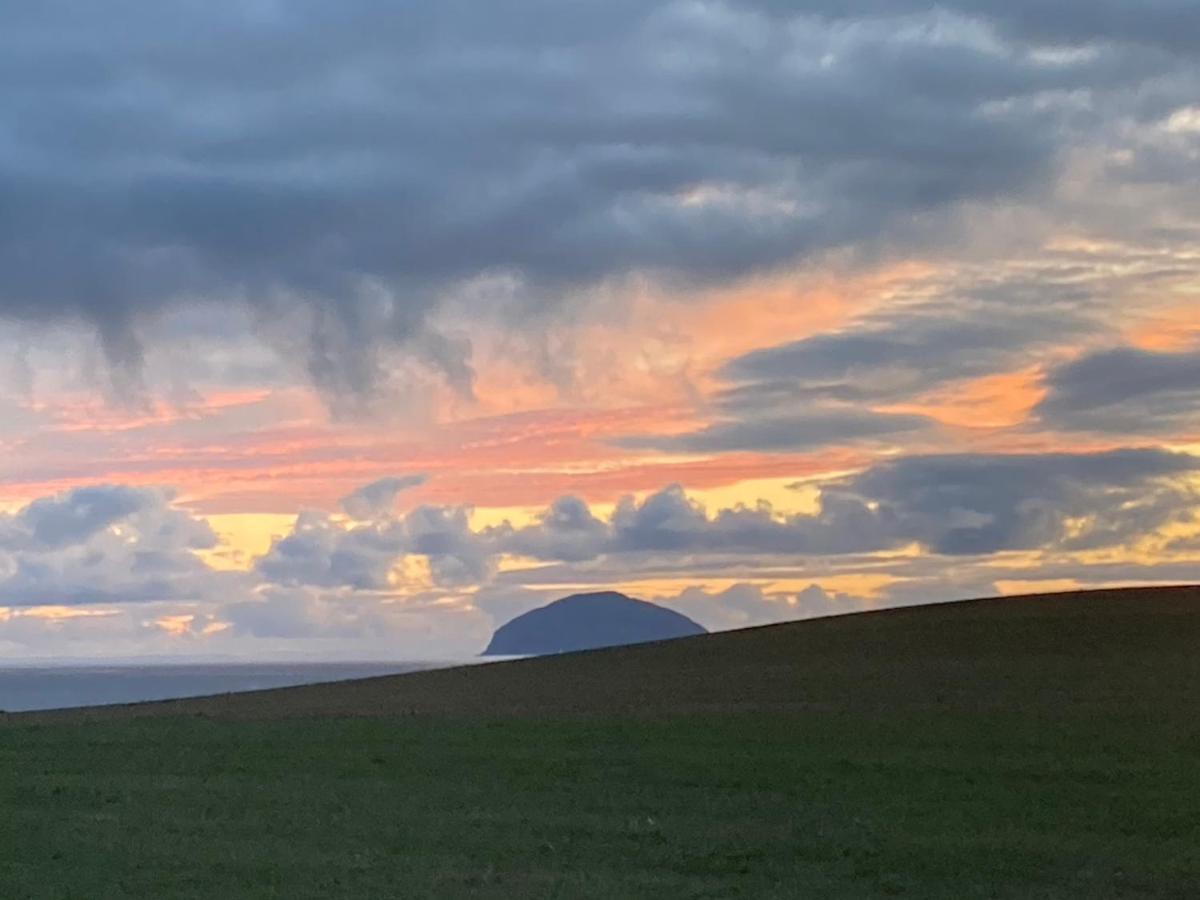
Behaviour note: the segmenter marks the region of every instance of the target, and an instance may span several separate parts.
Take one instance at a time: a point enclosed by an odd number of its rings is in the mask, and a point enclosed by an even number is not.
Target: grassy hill
[[[0,897],[797,897],[1193,897],[1200,875],[1200,588],[1168,588],[987,600],[847,616],[619,649],[269,692],[6,718],[0,734]]]

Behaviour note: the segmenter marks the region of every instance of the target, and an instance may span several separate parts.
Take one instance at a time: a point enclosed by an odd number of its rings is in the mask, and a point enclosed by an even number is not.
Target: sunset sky
[[[1200,580],[1200,13],[1196,0],[1014,0],[746,2],[241,0],[0,3],[0,658],[197,657],[413,658],[470,656],[511,616],[576,590],[613,588],[670,606],[715,629],[894,605],[1044,589]]]

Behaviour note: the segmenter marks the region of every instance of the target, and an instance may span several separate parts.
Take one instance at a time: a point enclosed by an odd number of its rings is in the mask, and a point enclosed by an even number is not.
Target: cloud
[[[855,321],[852,327],[750,352],[728,362],[719,374],[734,386],[719,396],[726,408],[765,410],[815,400],[879,403],[910,399],[941,385],[1009,370],[1090,327],[1058,303],[1051,312],[1013,303],[1012,296],[1022,285],[1017,281],[1003,286],[992,285],[993,297],[948,297],[899,314],[877,315]],[[954,284],[946,293],[962,289]]]
[[[935,427],[933,420],[925,416],[877,412],[849,407],[833,406],[780,416],[751,415],[746,417],[719,421],[697,431],[680,435],[631,437],[621,439],[618,444],[634,449],[642,448],[697,453],[716,453],[742,450],[765,452],[793,452],[811,450],[827,446],[857,443],[881,442]]]
[[[960,555],[1055,546],[1091,547],[1116,545],[1188,515],[1196,496],[1179,478],[1200,468],[1198,457],[1155,449],[1126,449],[1092,454],[958,455],[906,458],[874,466],[833,489],[846,502],[862,501],[899,539],[915,541],[937,554]]]
[[[213,547],[217,539],[206,522],[173,505],[173,495],[162,491],[105,485],[78,489],[33,502],[15,514],[0,516],[0,606],[76,605],[101,602],[134,603],[211,597],[235,577],[211,571],[195,552]]]
[[[428,480],[424,474],[417,474],[398,477],[384,477],[357,489],[341,501],[342,508],[350,517],[359,520],[379,518],[391,512],[397,495],[401,492],[422,485]]]
[[[218,613],[229,629],[220,636],[231,644],[248,639],[259,645],[306,648],[317,655],[334,654],[377,660],[454,660],[476,655],[486,644],[491,629],[487,617],[466,601],[450,600],[442,592],[398,599],[367,595],[351,590],[333,590],[304,587],[267,586],[257,591],[252,598],[226,605]]]
[[[342,525],[316,510],[302,513],[290,534],[274,542],[268,552],[256,562],[256,570],[268,583],[288,586],[345,587],[366,590],[384,591],[395,586],[394,570],[406,556],[422,557],[429,566],[430,575],[439,586],[450,587],[483,581],[490,574],[494,556],[469,525],[469,510],[461,507],[418,506],[401,518],[383,515],[366,524]]]
[[[987,273],[950,271],[922,286],[925,299],[857,317],[842,328],[745,353],[725,362],[714,374],[723,385],[707,400],[704,411],[716,420],[690,433],[671,435],[635,435],[619,440],[621,446],[680,452],[713,453],[734,451],[801,452],[828,446],[884,444],[934,437],[944,429],[932,417],[888,407],[920,401],[932,391],[976,379],[1031,368],[1071,340],[1101,330],[1096,314],[1105,304],[1103,285],[1082,285],[1079,272],[1058,273],[1050,260],[1019,266],[994,265]]]
[[[493,571],[494,559],[491,551],[469,525],[469,510],[464,507],[445,507],[421,506],[409,513],[402,521],[408,552],[425,557],[436,583],[447,586],[475,584],[487,579]]]
[[[0,607],[175,602],[211,603],[239,595],[252,602],[260,591],[346,592],[386,598],[406,597],[419,587],[406,560],[420,561],[428,583],[421,589],[453,594],[493,583],[503,556],[568,566],[550,580],[586,583],[594,576],[608,583],[619,560],[654,561],[667,572],[698,568],[703,560],[794,560],[861,556],[914,545],[939,556],[981,556],[1015,550],[1071,552],[1128,545],[1170,526],[1194,526],[1197,495],[1187,478],[1200,469],[1196,456],[1153,449],[1126,449],[1093,454],[954,455],[906,457],[877,463],[858,473],[822,482],[815,513],[782,515],[766,503],[708,511],[676,484],[642,499],[622,498],[607,519],[598,516],[579,498],[561,497],[530,525],[472,529],[467,507],[421,505],[399,517],[385,512],[369,522],[346,522],[315,511],[301,514],[290,533],[275,542],[250,573],[213,571],[198,553],[215,546],[216,538],[206,522],[175,506],[171,494],[153,490],[99,486],[36,501],[14,514],[0,516]],[[268,614],[271,608],[255,606],[254,614]]]
[[[566,6],[528,0],[492,7],[426,0],[387,9],[369,2],[161,6],[141,0],[94,4],[66,0],[45,4],[4,3],[0,52],[0,157],[0,314],[33,322],[87,322],[119,365],[139,366],[138,331],[161,310],[199,303],[252,309],[271,334],[291,334],[281,322],[299,322],[311,377],[332,390],[359,391],[375,377],[378,347],[398,345],[465,392],[471,388],[470,346],[430,317],[482,277],[509,274],[521,285],[514,298],[469,313],[511,322],[587,287],[637,272],[680,283],[719,281],[777,267],[835,247],[874,252],[940,238],[964,205],[1038,193],[1053,177],[1067,148],[1086,143],[1118,117],[1142,115],[1144,85],[1183,96],[1195,87],[1195,66],[1172,54],[1193,47],[1198,18],[1191,5],[1108,0],[1101,10],[1073,2],[1071,17],[1030,4],[854,4],[855,22],[834,6],[588,0]],[[1039,56],[1031,42],[1087,50]],[[1081,115],[1080,91],[1093,98]]]
[[[274,542],[267,554],[258,560],[255,570],[269,582],[285,585],[346,586],[362,589],[378,590],[388,587],[390,574],[405,546],[403,533],[396,523],[388,521],[349,528],[342,527],[320,512],[306,511],[299,516],[290,534]]]
[[[1195,427],[1200,420],[1200,351],[1176,352],[1157,352],[1129,347],[1117,347],[1091,353],[1051,370],[1044,379],[1049,392],[1035,411],[1045,426],[1057,429],[1115,434],[1167,434]]]
[[[297,588],[282,588],[272,586],[258,593],[255,599],[232,603],[222,608],[221,615],[236,632],[259,638],[296,638],[355,639],[371,637],[386,617],[378,603],[344,593],[318,592]]]
[[[506,551],[512,554],[540,559],[550,559],[571,562],[587,560],[596,557],[596,546],[602,546],[609,538],[609,525],[594,515],[584,500],[571,496],[564,496],[555,500],[534,525],[519,529],[503,528],[493,530],[490,534],[500,541]]]
[[[113,648],[252,653],[255,646],[304,648],[315,655],[452,655],[477,651],[495,623],[570,592],[564,585],[626,587],[633,584],[692,584],[677,594],[654,589],[647,594],[716,629],[868,608],[999,593],[1001,583],[1033,580],[1088,583],[1193,580],[1199,458],[1189,454],[1134,448],[1096,453],[954,454],[886,459],[853,474],[823,480],[813,512],[784,515],[768,503],[709,510],[678,486],[618,502],[609,516],[598,515],[582,499],[562,496],[527,526],[500,525],[473,531],[468,507],[421,505],[401,515],[385,508],[365,522],[309,511],[247,572],[215,572],[202,558],[217,540],[206,523],[176,505],[170,492],[100,485],[37,500],[0,518],[0,644],[23,654],[61,642],[91,654],[107,640]],[[1151,566],[1139,556],[1147,543],[1163,545],[1165,556]],[[846,593],[841,579],[853,576],[874,588]],[[1084,551],[1124,548],[1095,562]],[[916,547],[924,553],[880,553]]]
[[[1164,0],[1145,6],[1123,0],[1068,0],[1050,5],[1031,0],[1001,3],[990,0],[953,0],[944,7],[986,18],[1004,33],[1021,39],[1049,45],[1083,46],[1106,43],[1131,43],[1186,54],[1200,46],[1195,29],[1200,15],[1188,0]],[[816,6],[830,16],[844,17],[878,14],[900,10],[923,10],[928,5],[920,0],[852,0],[852,2]],[[786,3],[779,0],[756,0],[768,9],[788,9]]]
[[[161,503],[161,496],[144,491],[120,486],[96,486],[76,489],[59,496],[37,499],[24,509],[19,518],[19,524],[27,529],[34,543],[47,548],[55,548],[81,543],[114,524],[144,509]]]
[[[576,500],[571,518],[549,515],[525,529],[491,529],[485,536],[501,550],[547,560],[579,561],[620,554],[825,555],[867,553],[917,544],[929,552],[948,556],[975,555],[1036,548],[1089,549],[1102,546],[1118,546],[1172,522],[1189,522],[1198,496],[1181,478],[1200,469],[1200,457],[1154,449],[1128,449],[1090,454],[968,454],[906,457],[878,463],[856,474],[822,484],[817,513],[780,516],[767,504],[721,510],[711,515],[676,485],[640,500],[622,499],[605,528]]]
[[[865,599],[828,592],[815,582],[798,592],[766,591],[761,585],[739,582],[721,591],[707,591],[700,587],[688,587],[675,596],[655,597],[653,601],[673,608],[712,630],[752,627],[779,622],[862,611],[870,606]]]
[[[759,584],[740,582],[721,590],[710,590],[698,585],[688,587],[676,594],[645,594],[638,597],[680,612],[712,631],[748,627],[798,619],[860,611],[869,605],[864,599],[825,590],[816,582],[799,591],[768,590]],[[482,588],[471,596],[473,604],[488,614],[496,628],[529,610],[545,605],[563,596],[563,591],[548,589],[534,590],[519,586],[497,584]]]

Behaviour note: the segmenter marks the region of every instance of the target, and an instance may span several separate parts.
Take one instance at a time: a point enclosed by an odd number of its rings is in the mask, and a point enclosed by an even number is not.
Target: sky
[[[615,589],[670,606],[713,629],[976,596],[1111,585],[1200,581],[1200,11],[1194,0],[843,0],[718,2],[369,0],[0,1],[0,659],[175,657],[397,659],[468,657],[508,618],[576,590]]]

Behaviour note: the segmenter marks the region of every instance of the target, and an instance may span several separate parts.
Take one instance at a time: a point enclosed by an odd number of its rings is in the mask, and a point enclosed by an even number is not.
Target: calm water
[[[157,700],[362,678],[439,667],[437,663],[396,663],[266,663],[258,664],[84,665],[65,667],[0,667],[0,710],[9,712]]]

